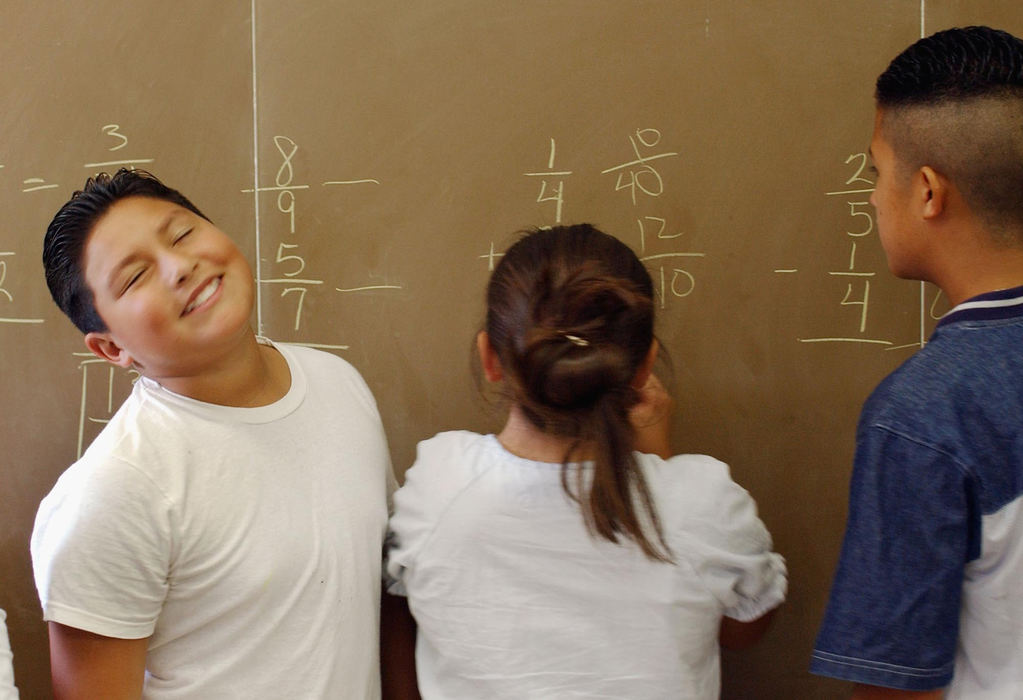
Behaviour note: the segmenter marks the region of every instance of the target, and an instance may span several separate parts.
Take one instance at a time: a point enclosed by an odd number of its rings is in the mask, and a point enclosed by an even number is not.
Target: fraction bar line
[[[304,279],[296,278],[274,278],[272,279],[265,279],[260,281],[261,284],[285,284],[289,283],[300,284],[323,284],[323,280]]]
[[[659,254],[647,256],[640,258],[642,261],[675,257],[705,257],[706,253],[667,253],[663,254]]]
[[[401,285],[373,285],[369,286],[365,286],[352,288],[335,288],[336,291],[341,292],[352,292],[382,289],[402,289]]]
[[[309,185],[288,185],[284,186],[264,187],[258,189],[254,188],[243,189],[241,192],[246,193],[260,192],[281,191],[300,189],[309,189]]]
[[[102,162],[88,163],[84,164],[84,168],[103,167],[107,167],[115,165],[127,165],[152,163],[156,160],[152,158],[146,159],[132,159],[108,161]]]
[[[866,343],[871,344],[893,345],[890,341],[872,339],[854,338],[830,337],[826,338],[816,338],[798,339],[799,342],[810,343],[835,342]]]
[[[675,152],[669,152],[667,153],[659,154],[652,156],[643,157],[636,160],[621,164],[601,171],[601,174],[606,174],[618,170],[630,167],[636,165],[641,165],[646,163],[646,162],[667,157],[678,156],[679,154]]]
[[[839,191],[826,192],[825,194],[829,196],[835,195],[856,194],[875,192],[875,188],[869,188],[867,189],[859,189]]]

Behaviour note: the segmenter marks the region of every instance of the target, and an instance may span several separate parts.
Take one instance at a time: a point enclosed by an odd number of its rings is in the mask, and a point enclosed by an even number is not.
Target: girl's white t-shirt
[[[449,431],[419,444],[417,458],[395,500],[388,565],[392,592],[407,595],[419,629],[416,653],[419,687],[424,699],[627,698],[634,700],[673,698],[718,698],[720,686],[718,635],[721,616],[750,622],[783,602],[787,584],[784,560],[776,553],[751,496],[731,480],[727,465],[703,455],[680,455],[667,460],[637,452],[675,563],[652,562],[632,543],[615,544],[589,535],[577,505],[563,492],[559,464],[529,461],[508,453],[493,435]]]

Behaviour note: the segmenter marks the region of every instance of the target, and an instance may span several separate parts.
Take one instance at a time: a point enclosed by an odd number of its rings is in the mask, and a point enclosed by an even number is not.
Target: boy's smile
[[[94,295],[96,310],[107,325],[107,332],[88,334],[85,342],[96,354],[122,366],[135,366],[145,375],[158,380],[193,375],[232,351],[239,340],[250,336],[249,320],[254,297],[254,285],[248,264],[231,239],[206,219],[185,208],[165,200],[136,196],[117,201],[95,224],[87,242],[84,257],[85,280]]]

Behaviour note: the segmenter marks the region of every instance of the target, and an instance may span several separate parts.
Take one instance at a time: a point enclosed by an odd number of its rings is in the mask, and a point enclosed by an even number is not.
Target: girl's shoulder
[[[445,431],[418,443],[415,460],[406,473],[404,488],[423,487],[435,493],[460,489],[465,483],[473,478],[493,436],[483,435],[469,431]]]
[[[662,488],[681,488],[687,491],[703,492],[726,488],[733,483],[728,464],[708,455],[698,454],[680,454],[664,459],[655,455],[638,453],[637,457],[651,486],[658,485]]]
[[[649,489],[660,511],[666,515],[672,513],[687,520],[694,518],[716,519],[722,516],[721,507],[726,504],[753,505],[753,500],[749,493],[732,479],[730,468],[727,464],[711,456],[698,454],[682,454],[665,459],[645,454],[639,457]]]

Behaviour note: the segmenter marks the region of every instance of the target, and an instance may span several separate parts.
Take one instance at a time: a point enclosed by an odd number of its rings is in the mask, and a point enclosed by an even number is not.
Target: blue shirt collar
[[[980,321],[1001,320],[1018,317],[1023,317],[1023,286],[981,294],[961,303],[945,314],[937,324],[937,328],[956,323],[968,321]]]

